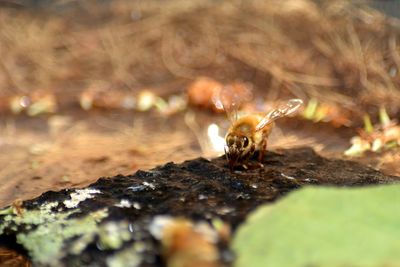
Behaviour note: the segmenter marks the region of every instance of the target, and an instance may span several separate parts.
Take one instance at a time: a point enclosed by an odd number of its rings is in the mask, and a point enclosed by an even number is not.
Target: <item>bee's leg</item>
[[[259,163],[262,163],[264,159],[265,154],[267,150],[267,140],[263,140],[261,145],[260,147],[259,156],[258,154],[258,159]]]
[[[258,162],[250,162],[250,157],[249,157],[242,166],[246,169],[254,169],[263,168],[264,166],[263,164],[257,161]]]

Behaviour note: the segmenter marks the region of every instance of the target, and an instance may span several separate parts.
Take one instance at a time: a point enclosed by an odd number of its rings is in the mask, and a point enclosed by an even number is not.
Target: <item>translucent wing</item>
[[[241,105],[246,102],[250,101],[252,97],[251,87],[246,84],[237,82],[223,87],[219,93],[213,100],[214,104],[217,108],[225,111],[229,120],[232,122],[236,121],[238,118],[238,110]]]
[[[263,129],[263,128],[277,119],[290,115],[297,111],[303,103],[304,102],[300,99],[292,99],[287,102],[286,103],[279,106],[275,109],[268,113],[259,123],[256,127],[256,131]]]

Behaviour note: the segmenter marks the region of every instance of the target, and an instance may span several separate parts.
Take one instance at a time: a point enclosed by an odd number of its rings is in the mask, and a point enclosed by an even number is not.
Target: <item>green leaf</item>
[[[238,230],[233,242],[233,248],[237,254],[236,267],[248,266],[301,267],[311,266],[326,267],[339,267],[343,266],[362,267],[400,266],[400,185],[387,185],[378,187],[360,188],[336,188],[310,187],[294,192],[274,205],[264,205],[251,214],[247,221]]]

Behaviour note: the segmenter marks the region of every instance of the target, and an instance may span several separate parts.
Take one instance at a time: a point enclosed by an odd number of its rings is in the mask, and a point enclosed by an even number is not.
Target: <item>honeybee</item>
[[[267,113],[253,113],[237,118],[237,105],[231,96],[230,101],[221,102],[231,122],[231,125],[225,137],[226,144],[225,149],[225,154],[230,168],[232,171],[236,165],[241,165],[246,169],[248,161],[254,154],[257,150],[259,152],[258,159],[259,165],[263,167],[262,163],[267,147],[268,138],[274,126],[274,123],[277,119],[285,117],[297,111],[304,102],[300,99],[291,99]]]

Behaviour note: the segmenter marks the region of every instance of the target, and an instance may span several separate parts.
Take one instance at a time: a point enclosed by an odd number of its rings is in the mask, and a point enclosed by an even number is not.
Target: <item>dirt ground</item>
[[[224,115],[216,115],[202,110],[188,110],[170,117],[163,117],[154,112],[122,112],[98,111],[86,112],[77,110],[66,115],[41,116],[32,118],[24,116],[10,116],[2,118],[0,132],[0,207],[7,205],[18,199],[29,199],[49,190],[58,190],[70,187],[82,187],[95,181],[99,178],[123,174],[131,174],[140,169],[149,169],[170,161],[179,162],[201,156],[210,158],[222,154],[222,151],[216,151],[207,135],[207,127],[214,122],[220,126],[222,137],[229,124]],[[269,145],[270,149],[285,148],[308,145],[323,155],[331,157],[343,158],[342,153],[349,145],[349,139],[354,133],[349,129],[336,129],[325,124],[318,124],[290,119],[278,124],[273,133]],[[383,170],[386,174],[400,175],[400,167],[396,162],[399,156],[394,152],[381,155],[371,155],[357,160]],[[194,122],[188,124],[187,115],[194,116]]]
[[[0,157],[1,175],[1,194],[0,205],[4,206],[19,198],[25,199],[30,198],[48,190],[56,190],[68,187],[80,187],[92,182],[101,177],[111,176],[117,174],[129,174],[140,168],[146,169],[168,161],[177,161],[198,156],[199,148],[194,139],[182,130],[173,131],[169,121],[136,114],[77,114],[71,116],[62,116],[31,118],[9,118],[2,121],[1,148],[2,152]],[[182,128],[175,122],[175,126]],[[163,127],[163,132],[158,131]],[[150,119],[150,123],[144,122]]]

